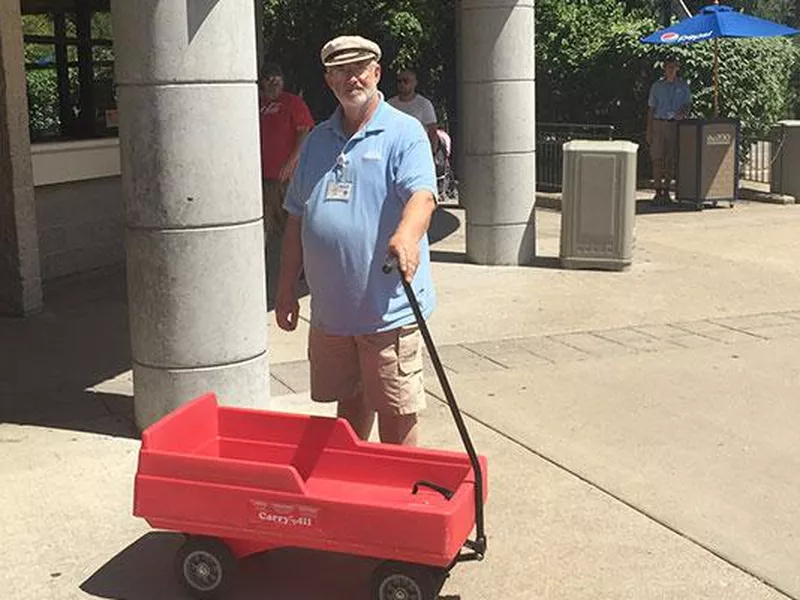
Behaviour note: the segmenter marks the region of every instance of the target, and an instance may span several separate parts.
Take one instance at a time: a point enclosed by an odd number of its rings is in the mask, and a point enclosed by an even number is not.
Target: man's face
[[[417,85],[417,79],[413,72],[404,71],[399,73],[396,80],[398,92],[402,95],[413,95]]]
[[[370,59],[354,63],[330,67],[326,70],[325,77],[326,82],[340,103],[346,108],[361,108],[372,97],[377,90],[377,86],[380,79],[381,69],[378,63]]]
[[[281,94],[284,88],[284,79],[279,75],[271,75],[261,79],[260,85],[263,95],[269,99],[275,99]]]
[[[664,66],[665,76],[668,81],[673,81],[677,76],[678,71],[678,67],[677,63],[673,62],[667,62]]]

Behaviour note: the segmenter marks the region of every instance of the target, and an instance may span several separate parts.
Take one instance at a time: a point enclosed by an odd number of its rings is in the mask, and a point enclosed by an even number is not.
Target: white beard
[[[371,88],[359,90],[358,94],[354,96],[349,95],[344,98],[339,99],[341,104],[347,108],[353,110],[365,110],[377,92],[377,86]]]

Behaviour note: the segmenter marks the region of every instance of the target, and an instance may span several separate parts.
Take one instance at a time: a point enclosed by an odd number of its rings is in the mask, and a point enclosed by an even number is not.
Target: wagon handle
[[[454,495],[453,491],[449,489],[429,481],[424,480],[420,480],[415,483],[412,489],[412,494],[416,495],[421,487],[426,487],[435,491],[439,493],[447,500],[451,500]]]
[[[401,274],[400,279],[428,351],[438,378],[445,394],[447,402],[456,424],[463,444],[469,457],[475,478],[474,494],[476,527],[476,541],[467,540],[466,546],[475,554],[457,557],[457,561],[483,559],[487,548],[487,540],[484,527],[484,504],[483,491],[484,487],[483,474],[478,457],[453,392],[446,375],[431,335],[421,311],[415,294],[411,286]],[[395,269],[401,271],[395,255],[389,255],[383,266],[383,272],[388,274]]]

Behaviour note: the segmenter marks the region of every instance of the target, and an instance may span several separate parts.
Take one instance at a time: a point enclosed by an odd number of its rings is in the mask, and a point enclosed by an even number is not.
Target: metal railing
[[[575,139],[613,140],[616,128],[609,124],[544,123],[536,123],[536,187],[538,191],[549,192],[560,192],[562,187],[563,155],[562,144]],[[782,143],[777,129],[774,133],[766,135],[754,141],[747,152],[743,153],[739,174],[739,179],[766,184],[771,182],[772,166]],[[648,148],[643,144],[639,146],[639,178],[648,178],[650,169]]]
[[[777,134],[772,136],[758,139],[751,144],[749,150],[742,159],[740,167],[740,179],[750,181],[768,184],[771,180],[772,172],[772,165],[777,155],[777,147],[780,142],[777,138]]]
[[[538,191],[555,192],[561,191],[562,185],[563,157],[563,144],[574,139],[612,140],[615,129],[613,125],[599,124],[551,123],[544,123],[538,122],[536,126],[536,186]]]

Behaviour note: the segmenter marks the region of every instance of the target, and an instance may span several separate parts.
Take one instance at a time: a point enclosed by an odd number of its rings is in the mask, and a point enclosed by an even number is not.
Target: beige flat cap
[[[374,42],[359,36],[341,36],[331,40],[324,45],[321,51],[321,56],[322,62],[325,67],[330,67],[358,62],[369,59],[380,60],[382,55],[380,47]]]

